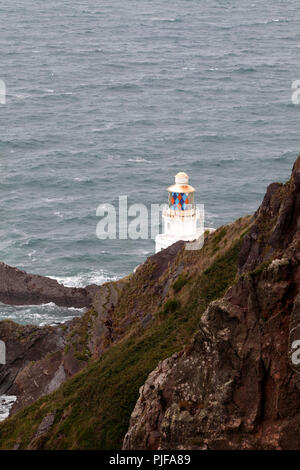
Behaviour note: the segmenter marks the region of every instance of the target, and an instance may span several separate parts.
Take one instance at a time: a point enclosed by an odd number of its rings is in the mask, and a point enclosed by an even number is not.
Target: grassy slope
[[[27,448],[43,418],[51,411],[56,411],[55,422],[49,432],[33,443],[31,447],[42,449],[115,449],[121,447],[123,438],[128,428],[129,418],[138,397],[139,389],[149,374],[157,365],[159,361],[182,349],[190,340],[197,327],[200,318],[210,301],[222,296],[235,279],[237,266],[237,259],[241,242],[241,227],[244,231],[246,225],[239,224],[235,230],[234,239],[231,232],[227,237],[226,230],[209,237],[205,251],[214,255],[212,263],[203,270],[193,260],[200,252],[185,252],[183,256],[190,257],[191,267],[186,281],[172,290],[172,308],[164,308],[158,312],[148,327],[144,329],[137,323],[133,325],[127,335],[119,343],[112,345],[98,361],[92,363],[83,371],[64,384],[59,390],[24,409],[0,425],[0,449],[10,449],[18,442],[21,449]]]

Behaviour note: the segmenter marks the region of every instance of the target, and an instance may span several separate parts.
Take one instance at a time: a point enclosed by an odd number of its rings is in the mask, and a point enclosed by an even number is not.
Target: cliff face
[[[14,381],[18,398],[19,408],[14,407],[12,416],[0,424],[0,449],[111,449],[120,448],[129,423],[129,418],[138,397],[138,391],[159,361],[182,349],[190,340],[205,309],[212,300],[221,297],[234,280],[237,269],[237,260],[241,241],[252,220],[249,216],[206,236],[205,245],[202,250],[195,252],[184,250],[184,244],[179,242],[166,250],[151,257],[128,278],[100,286],[93,300],[93,307],[73,323],[54,328],[55,332],[60,327],[63,345],[55,352],[40,356],[34,363],[28,355],[26,364],[22,365]],[[70,365],[79,366],[80,371],[75,374]],[[21,328],[13,323],[12,328]],[[25,341],[24,337],[20,337],[19,342]]]
[[[6,365],[0,367],[0,394],[10,394],[17,395],[17,399],[11,411],[12,414],[22,407],[33,402],[38,398],[58,388],[65,380],[83,367],[87,362],[77,360],[78,352],[82,357],[86,352],[81,345],[74,350],[70,337],[71,333],[76,337],[76,332],[83,322],[79,318],[63,326],[49,327],[22,326],[10,321],[0,321],[0,339],[5,342],[7,352]],[[0,262],[0,302],[15,305],[39,304],[53,302],[59,306],[70,307],[90,307],[95,296],[99,294],[99,288],[93,285],[82,288],[69,288],[48,277],[30,274]],[[71,350],[66,354],[66,348]]]
[[[123,449],[300,449],[300,368],[291,363],[291,346],[294,340],[300,340],[300,296],[299,292],[300,272],[300,158],[295,163],[290,181],[284,185],[277,183],[270,185],[262,204],[254,216],[252,227],[245,236],[240,251],[238,264],[239,268],[236,281],[223,298],[210,304],[201,318],[199,328],[190,345],[184,350],[161,362],[150,375],[140,391],[140,395],[131,417],[129,429],[123,443]]]
[[[11,414],[32,403],[42,396],[53,392],[69,378],[86,366],[91,357],[98,358],[105,349],[109,332],[109,317],[114,306],[118,299],[118,291],[122,292],[123,282],[116,282],[113,286],[109,284],[92,288],[94,296],[90,298],[87,302],[95,304],[83,316],[74,319],[61,325],[40,327],[31,325],[19,325],[11,321],[0,321],[0,339],[6,343],[6,365],[0,365],[0,394],[16,395],[17,399],[11,410]],[[40,277],[40,282],[47,284],[48,278]],[[76,290],[73,302],[79,301]],[[87,301],[88,297],[83,293],[83,299]],[[68,289],[60,285],[59,289]],[[25,272],[24,276],[32,277]],[[12,300],[10,290],[10,302]]]
[[[78,360],[75,352],[72,348],[67,352],[66,347],[70,342],[70,336],[80,322],[80,319],[76,319],[66,325],[54,327],[50,326],[38,327],[31,325],[18,325],[11,321],[0,321],[0,339],[6,343],[6,364],[0,367],[0,394],[16,395],[17,399],[11,410],[11,415],[23,407],[30,404],[39,398],[57,389],[61,384],[84,366],[86,362]]]
[[[5,342],[7,352],[6,365],[0,365],[0,394],[16,395],[17,399],[9,413],[13,415],[22,408],[34,402],[39,398],[56,390],[68,379],[85,367],[89,361],[98,359],[113,344],[121,339],[128,331],[136,313],[139,309],[139,303],[137,299],[130,314],[122,318],[114,319],[114,311],[124,289],[130,284],[130,279],[105,284],[101,286],[90,286],[84,289],[69,289],[46,277],[32,275],[3,264],[0,268],[2,275],[2,286],[6,285],[5,293],[5,299],[11,303],[17,303],[21,299],[37,303],[47,295],[47,300],[76,305],[81,302],[92,306],[81,318],[76,318],[62,325],[41,327],[30,325],[19,325],[11,321],[0,321],[0,339]],[[151,257],[138,271],[136,276],[137,285],[133,284],[132,288],[135,293],[146,279],[157,278],[167,269],[169,263],[183,246],[183,242],[179,242],[162,253]],[[141,311],[141,321],[146,325],[152,317],[145,313],[145,319]],[[123,309],[129,309],[125,299],[122,304]],[[145,295],[152,296],[152,288],[150,295],[146,292],[148,286],[144,285]]]
[[[0,387],[8,393],[14,392],[18,397],[11,417],[0,424],[0,449],[116,449],[122,446],[126,449],[299,449],[300,426],[299,371],[291,362],[291,346],[294,340],[300,339],[300,232],[300,157],[295,163],[290,181],[285,184],[273,183],[268,189],[262,204],[254,215],[242,218],[205,236],[204,247],[198,251],[187,251],[182,241],[151,257],[131,275],[117,282],[108,283],[93,290],[90,309],[82,316],[65,325],[43,328],[19,326],[10,322],[0,322],[0,334],[13,343],[8,365],[0,367]]]

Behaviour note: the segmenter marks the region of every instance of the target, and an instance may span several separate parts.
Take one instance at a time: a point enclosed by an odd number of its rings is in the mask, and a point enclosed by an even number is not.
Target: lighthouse
[[[175,184],[168,188],[168,208],[164,210],[162,215],[163,219],[163,233],[156,236],[155,243],[156,241],[156,253],[180,240],[191,241],[198,239],[204,233],[203,222],[204,217],[196,207],[195,202],[195,190],[189,183],[189,178],[187,174],[183,172],[179,172],[175,177]]]

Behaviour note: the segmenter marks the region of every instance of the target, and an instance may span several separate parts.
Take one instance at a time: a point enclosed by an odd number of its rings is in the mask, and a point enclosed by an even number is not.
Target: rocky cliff
[[[44,328],[24,327],[8,322],[0,322],[0,333],[13,342],[8,367],[0,369],[0,385],[4,391],[19,395],[11,416],[0,425],[0,449],[113,449],[122,447],[131,449],[300,449],[300,425],[299,372],[291,360],[291,345],[299,333],[300,231],[300,157],[294,166],[291,178],[286,184],[273,183],[268,189],[261,206],[253,216],[244,217],[205,236],[204,247],[198,251],[187,251],[182,241],[148,259],[135,273],[122,280],[98,287],[92,292],[91,308],[80,318],[61,326]]]
[[[198,330],[189,346],[184,350],[161,362],[149,376],[145,384],[141,389],[139,398],[131,417],[129,430],[124,439],[123,449],[300,449],[300,369],[291,363],[291,344],[300,332],[300,263],[300,158],[295,163],[290,181],[284,185],[278,183],[270,184],[262,204],[254,216],[252,227],[244,238],[239,255],[236,281],[223,298],[210,303],[201,319]]]
[[[0,271],[2,275],[2,291],[6,295],[5,300],[12,304],[18,304],[21,299],[30,303],[38,303],[45,300],[55,302],[59,305],[74,304],[81,306],[85,303],[91,307],[81,318],[76,318],[62,325],[39,327],[31,325],[19,325],[11,321],[0,321],[0,339],[5,342],[7,352],[6,365],[0,365],[0,394],[16,395],[17,399],[11,410],[11,414],[32,403],[42,396],[46,395],[54,391],[68,379],[87,365],[88,361],[98,359],[110,345],[120,340],[127,331],[131,322],[130,318],[120,319],[114,324],[113,319],[113,313],[124,287],[128,285],[130,279],[105,284],[101,286],[89,286],[84,289],[70,289],[46,277],[28,274],[15,268],[2,264]],[[179,242],[162,253],[150,257],[145,266],[137,271],[144,271],[143,278],[148,275],[148,267],[155,263],[155,269],[151,269],[151,277],[158,277],[165,271],[170,261],[183,246],[183,242]],[[150,318],[143,320],[145,325]],[[138,273],[135,279],[140,279]]]

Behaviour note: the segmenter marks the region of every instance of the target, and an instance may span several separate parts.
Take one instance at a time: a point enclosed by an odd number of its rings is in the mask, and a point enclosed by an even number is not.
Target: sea
[[[118,212],[119,196],[128,196],[128,207],[136,203],[143,204],[150,210],[151,204],[167,203],[167,189],[178,171],[186,171],[196,191],[196,202],[205,205],[205,225],[215,228],[256,211],[270,182],[288,180],[294,160],[300,152],[299,131],[300,106],[297,102],[297,88],[300,84],[300,9],[297,0],[264,2],[258,0],[100,0],[0,0],[0,78],[2,86],[0,104],[0,261],[27,271],[52,277],[68,286],[83,286],[93,283],[99,284],[125,276],[154,252],[154,239],[98,239],[96,231],[100,218],[96,208],[114,206]],[[0,318],[39,325],[63,322],[83,313],[81,309],[64,309],[51,304],[39,306],[9,306],[0,304]],[[3,83],[6,88],[6,101],[4,105]]]

